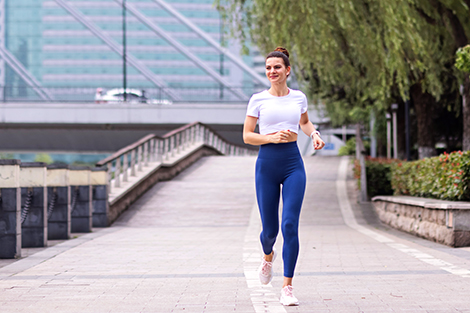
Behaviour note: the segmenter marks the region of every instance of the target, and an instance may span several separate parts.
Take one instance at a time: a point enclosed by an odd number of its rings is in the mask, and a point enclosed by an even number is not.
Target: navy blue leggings
[[[299,250],[298,230],[300,213],[306,186],[306,176],[303,162],[296,142],[273,144],[261,144],[256,165],[256,171],[255,175],[257,199],[262,222],[262,231],[260,237],[263,250],[266,255],[271,253],[279,231],[279,204],[282,185],[282,196],[283,204],[281,228],[284,239],[283,249],[284,273],[284,277],[293,277]]]

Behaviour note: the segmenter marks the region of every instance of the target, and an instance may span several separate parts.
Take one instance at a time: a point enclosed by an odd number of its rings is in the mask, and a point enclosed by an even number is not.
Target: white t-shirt
[[[254,94],[249,101],[246,115],[258,118],[259,128],[259,132],[264,135],[269,134],[283,130],[289,130],[298,134],[300,116],[308,110],[308,104],[307,99],[304,93],[298,90],[289,89],[289,94],[285,96],[279,97],[271,95],[267,90]]]

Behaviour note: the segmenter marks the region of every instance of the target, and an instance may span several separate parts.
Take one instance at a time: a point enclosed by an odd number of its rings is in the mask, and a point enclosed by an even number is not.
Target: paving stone
[[[27,257],[16,261],[0,262],[0,309],[1,313],[20,312],[133,312],[330,312],[470,312],[470,278],[455,275],[376,240],[348,226],[342,216],[337,189],[338,171],[341,157],[314,157],[304,158],[308,179],[307,190],[300,221],[300,252],[294,280],[295,291],[301,306],[284,308],[277,301],[282,284],[282,257],[273,264],[276,274],[271,285],[251,288],[246,278],[252,266],[256,267],[261,256],[258,238],[260,226],[255,204],[254,179],[255,157],[209,157],[202,159],[171,181],[158,183],[137,201],[109,228],[101,228],[68,241],[55,241],[53,247],[28,251]],[[351,207],[358,224],[393,239],[395,243],[402,244],[462,268],[470,269],[470,249],[452,249],[398,232],[379,223],[369,204],[359,204],[350,165],[347,184]],[[282,250],[281,234],[276,244],[278,251]]]

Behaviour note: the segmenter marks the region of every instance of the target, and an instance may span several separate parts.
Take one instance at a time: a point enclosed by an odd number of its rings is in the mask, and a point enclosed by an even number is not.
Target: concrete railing
[[[108,224],[112,223],[126,208],[154,184],[159,181],[170,179],[200,158],[206,155],[229,155],[234,156],[253,155],[257,152],[227,142],[208,126],[201,123],[195,122],[176,129],[160,137],[153,134],[148,135],[97,163],[97,167],[107,168],[107,180],[109,205]]]
[[[454,247],[459,247],[470,246],[470,202],[456,201],[448,201],[425,198],[406,196],[377,196],[372,199],[374,207],[381,221],[397,229],[431,240]]]

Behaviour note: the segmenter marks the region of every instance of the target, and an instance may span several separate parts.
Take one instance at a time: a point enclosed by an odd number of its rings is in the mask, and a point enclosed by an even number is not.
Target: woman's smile
[[[288,70],[284,64],[282,58],[270,58],[266,60],[266,74],[267,78],[271,81],[274,81],[287,79],[288,74]]]

